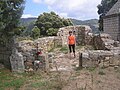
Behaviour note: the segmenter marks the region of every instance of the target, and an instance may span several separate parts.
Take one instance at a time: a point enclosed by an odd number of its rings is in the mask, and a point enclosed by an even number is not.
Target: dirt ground
[[[120,66],[98,67],[90,67],[79,69],[78,66],[79,56],[79,52],[77,49],[76,54],[76,58],[72,57],[71,60],[68,53],[59,52],[61,51],[57,50],[56,50],[54,54],[53,63],[49,72],[46,72],[39,70],[37,72],[33,73],[32,72],[22,75],[14,75],[14,78],[20,78],[24,80],[23,84],[16,89],[15,88],[14,86],[9,86],[2,90],[120,90]],[[2,86],[4,86],[3,84]]]
[[[58,70],[63,70],[62,76],[61,76],[65,81],[66,77],[69,77],[68,80],[69,81],[68,84],[63,87],[62,90],[120,90],[120,67],[116,66],[112,66],[106,67],[106,68],[102,66],[95,67],[83,68],[82,70],[78,70],[77,72],[78,63],[79,59],[79,51],[77,51],[76,54],[76,58],[73,58],[73,55],[71,60],[69,57],[69,54],[63,54],[65,55],[57,54],[59,55],[56,60],[55,60],[57,64]]]
[[[81,69],[77,68],[78,66],[79,55],[79,51],[77,50],[76,54],[76,58],[72,57],[74,56],[72,54],[71,60],[68,53],[57,52],[56,50],[55,56],[53,62],[54,60],[54,62],[50,71],[47,75],[42,75],[45,79],[47,82],[47,83],[44,87],[40,88],[41,87],[34,88],[34,89],[29,86],[30,84],[24,86],[24,90],[116,90],[120,90],[120,66],[116,66],[102,67],[90,67]],[[40,80],[36,81],[39,82],[39,81]],[[23,88],[20,89],[23,90]],[[27,89],[26,88],[27,86]]]

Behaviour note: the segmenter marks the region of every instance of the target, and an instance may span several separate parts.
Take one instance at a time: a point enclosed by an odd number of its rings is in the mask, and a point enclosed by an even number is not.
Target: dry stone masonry
[[[85,51],[81,52],[83,53],[83,58],[85,62],[85,65],[88,65],[89,61],[97,61],[105,60],[106,58],[110,58],[114,57],[119,59],[120,57],[120,45],[119,41],[116,41],[112,40],[110,35],[108,34],[93,35],[91,28],[88,26],[81,25],[83,26],[77,25],[79,26],[71,26],[60,28],[57,34],[57,36],[51,37],[38,38],[38,39],[33,41],[31,40],[25,40],[21,41],[15,40],[11,41],[11,44],[5,45],[8,47],[0,47],[0,63],[2,63],[6,66],[10,66],[8,67],[11,68],[13,72],[24,72],[25,69],[28,69],[33,70],[30,68],[37,68],[39,67],[34,67],[36,61],[37,60],[42,60],[46,63],[44,63],[44,67],[45,69],[49,69],[50,65],[49,63],[53,63],[52,58],[51,60],[52,54],[47,53],[49,51],[55,47],[62,46],[66,46],[67,44],[67,40],[69,32],[69,31],[73,31],[73,32],[76,37],[77,46],[78,45],[90,45],[95,46],[97,50]],[[43,52],[41,53],[42,54],[36,52]],[[36,54],[40,54],[41,55],[38,55]],[[87,59],[88,61],[86,61]],[[93,66],[93,63],[92,64]]]
[[[58,37],[62,39],[62,46],[67,45],[68,35],[69,35],[69,31],[73,31],[73,33],[76,37],[76,41],[77,45],[81,45],[84,44],[89,43],[87,40],[89,36],[89,33],[93,31],[92,30],[89,26],[83,25],[78,25],[76,26],[71,26],[60,28],[57,35],[58,35]]]
[[[91,67],[92,65],[92,67],[99,64],[100,62],[101,64],[101,60],[104,64],[105,61],[108,61],[110,65],[111,60],[113,62],[117,62],[113,64],[118,65],[120,65],[120,45],[119,41],[116,41],[112,40],[110,35],[106,34],[100,34],[102,35],[95,36],[95,41],[94,39],[95,43],[94,41],[96,48],[97,46],[97,50],[86,50],[82,52],[83,54],[83,66],[87,67]]]

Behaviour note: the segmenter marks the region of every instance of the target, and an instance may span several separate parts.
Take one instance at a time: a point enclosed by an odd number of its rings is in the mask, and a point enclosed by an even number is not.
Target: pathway
[[[72,55],[70,60],[69,54],[60,53],[56,53],[55,56],[54,60],[53,58],[53,63],[51,71],[57,71],[55,70],[62,71],[71,71],[76,67],[78,66],[78,61],[79,59],[78,52],[76,52],[76,55],[75,59]]]

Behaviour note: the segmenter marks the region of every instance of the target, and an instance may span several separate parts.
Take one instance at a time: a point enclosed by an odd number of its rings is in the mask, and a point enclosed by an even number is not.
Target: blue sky
[[[48,12],[53,11],[60,15],[61,17],[68,18],[72,18],[82,20],[84,20],[98,18],[97,9],[97,5],[100,4],[101,0],[26,0],[24,12],[22,16],[22,18],[35,17],[36,17],[43,13],[44,12]]]

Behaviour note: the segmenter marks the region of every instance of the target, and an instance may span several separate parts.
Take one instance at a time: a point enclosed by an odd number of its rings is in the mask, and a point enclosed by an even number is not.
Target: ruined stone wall
[[[30,40],[17,41],[17,40],[12,39],[7,43],[3,45],[0,45],[0,63],[1,63],[6,67],[10,69],[12,69],[12,71],[17,72],[23,72],[24,70],[24,61],[29,60],[34,61],[35,59],[35,58],[37,51],[37,42],[38,44],[38,51],[42,51],[43,54],[50,50],[51,49],[58,46],[61,46],[61,39],[57,37],[47,37],[43,38],[40,38],[34,41]]]
[[[82,44],[85,44],[88,43],[88,40],[87,40],[88,38],[87,37],[89,37],[88,33],[92,31],[90,27],[85,25],[69,26],[68,27],[64,27],[59,29],[58,33],[57,34],[59,38],[61,38],[62,39],[62,46],[64,46],[67,45],[67,43],[68,41],[67,40],[68,40],[68,36],[69,36],[69,31],[73,31],[73,33],[76,36],[76,43],[77,45],[82,45]],[[91,39],[89,38],[89,39]],[[87,41],[86,41],[87,40]]]
[[[61,43],[61,39],[57,37],[45,37],[43,38],[38,38],[38,39],[34,41],[30,40],[24,40],[19,42],[17,46],[18,52],[21,52],[24,58],[24,62],[26,60],[35,60],[35,56],[34,56],[37,51],[37,47],[38,47],[38,51],[42,51],[42,53],[45,53],[55,47],[63,45]]]
[[[120,42],[118,41],[113,40],[109,34],[101,34],[99,35],[93,36],[93,40],[92,45],[94,45],[95,49],[98,49],[96,50],[86,50],[82,52],[83,54],[83,65],[85,66],[89,66],[87,67],[97,65],[99,64],[100,66],[102,60],[102,63],[106,62],[110,64],[109,62],[113,61],[116,63],[111,63],[115,65],[120,65]]]
[[[105,45],[100,35],[94,35],[92,39],[91,38],[91,42],[90,42],[92,46],[93,46],[95,50],[105,50],[105,48],[106,50]]]
[[[83,52],[82,53],[83,63],[83,67],[92,67],[97,66],[103,64],[103,67],[106,63],[107,65],[107,66],[111,64],[114,65],[118,66],[117,65],[119,66],[120,64],[120,48],[116,48],[118,49],[114,51],[113,50],[109,51],[101,50],[87,50]]]
[[[63,45],[61,43],[61,38],[53,36],[54,37],[50,37],[40,38],[34,41],[34,45],[36,43],[38,43],[39,47],[40,47],[44,50],[50,51],[49,50],[55,47]]]
[[[112,39],[117,40],[119,40],[120,41],[118,34],[120,33],[119,28],[119,17],[117,16],[112,17],[104,18],[104,22],[103,20],[104,24],[103,27],[104,25],[104,32],[111,35]]]
[[[120,43],[119,45],[120,42],[118,41],[116,41],[110,38],[112,37],[108,34],[102,33],[101,34],[97,34],[93,35],[93,36],[91,40],[90,45],[91,45],[95,48],[93,49],[100,50],[110,50],[115,47],[120,47]]]

